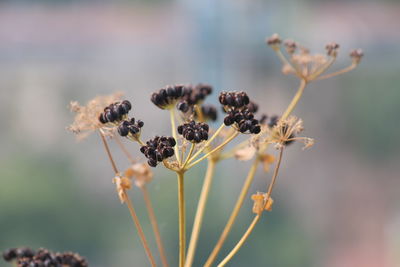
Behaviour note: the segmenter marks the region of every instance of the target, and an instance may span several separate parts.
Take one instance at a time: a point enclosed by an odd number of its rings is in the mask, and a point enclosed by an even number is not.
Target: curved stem
[[[331,65],[335,62],[336,58],[337,57],[332,57],[327,63],[318,69],[307,78],[310,82],[311,81],[315,79],[322,74],[328,69],[329,69]]]
[[[216,258],[223,245],[229,234],[242,206],[255,175],[257,168],[259,164],[259,159],[260,158],[256,157],[253,162],[249,171],[246,179],[242,189],[238,198],[235,204],[234,208],[222,233],[217,243],[206,262],[204,266],[209,267],[212,265]]]
[[[307,81],[304,79],[302,79],[299,87],[297,92],[289,105],[286,110],[283,114],[281,118],[281,120],[283,120],[287,118],[294,109],[296,106],[302,95],[307,84]]]
[[[357,65],[358,64],[353,64],[345,68],[335,72],[320,76],[315,79],[316,80],[321,80],[333,77],[350,71],[354,69]]]
[[[218,267],[222,267],[226,265],[239,250],[245,242],[250,235],[253,230],[261,217],[262,212],[261,214],[256,215],[246,231],[242,237],[239,241],[231,251],[218,265]],[[265,202],[265,206],[268,202],[270,197],[276,181],[280,167],[281,162],[283,153],[283,146],[280,150],[278,160],[274,170],[273,176],[269,185],[268,190],[266,194],[267,196]]]
[[[219,134],[223,129],[225,126],[223,123],[216,131],[210,139],[206,141],[206,142],[203,147],[196,152],[189,160],[188,163],[192,162],[195,158],[201,154],[211,143]]]
[[[155,267],[156,265],[154,258],[151,252],[144,234],[143,230],[141,226],[138,218],[134,209],[133,203],[132,202],[125,190],[124,191],[125,197],[127,205],[131,215],[133,221],[136,227],[143,246],[145,249],[147,255],[151,264],[151,266]]]
[[[172,132],[173,137],[176,141],[176,145],[174,147],[175,155],[180,166],[181,162],[180,155],[179,153],[178,142],[176,130],[175,119],[175,112],[173,108],[171,108],[170,111],[170,116]]]
[[[161,260],[164,267],[169,267],[168,263],[165,250],[163,244],[157,221],[151,201],[149,195],[148,191],[145,185],[140,188],[143,194],[143,196],[148,213],[155,237],[158,249],[160,253]]]
[[[192,143],[187,157],[186,158],[186,159],[181,168],[182,169],[184,169],[188,162],[190,158],[193,153],[195,146],[195,145],[196,144]]]
[[[190,164],[190,165],[185,168],[188,169],[189,169],[199,163],[203,160],[209,157],[209,156],[223,148],[223,147],[231,141],[240,134],[238,133],[240,132],[236,132],[228,138],[222,143],[212,150],[194,162]],[[194,158],[194,157],[195,156],[191,157]]]
[[[245,233],[236,245],[232,250],[217,266],[218,267],[222,267],[226,265],[238,251],[245,242],[255,227],[261,217],[261,214],[257,215],[256,215],[248,228]]]
[[[178,184],[178,195],[179,217],[179,265],[180,267],[184,267],[185,261],[185,250],[186,244],[185,235],[186,237],[185,228],[185,210],[184,189],[184,173],[182,172],[177,172]]]
[[[196,250],[198,240],[200,232],[204,214],[205,209],[209,193],[213,179],[216,164],[215,160],[211,159],[208,161],[208,165],[200,196],[193,225],[190,241],[188,249],[186,262],[184,267],[188,267],[192,266]]]

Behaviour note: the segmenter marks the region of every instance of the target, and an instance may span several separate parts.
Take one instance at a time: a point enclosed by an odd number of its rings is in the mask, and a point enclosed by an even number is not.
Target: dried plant
[[[283,41],[275,34],[265,42],[275,51],[282,62],[282,70],[284,74],[297,76],[301,84],[282,116],[270,116],[258,113],[259,106],[243,91],[224,91],[219,94],[219,101],[225,114],[221,126],[212,130],[206,122],[216,120],[218,108],[204,104],[205,98],[213,92],[212,86],[206,84],[190,85],[173,85],[164,87],[151,95],[151,102],[161,109],[169,112],[171,124],[171,136],[157,136],[147,141],[141,140],[141,131],[145,129],[144,122],[129,115],[133,105],[127,100],[121,100],[122,94],[97,97],[89,102],[86,106],[81,106],[75,102],[71,102],[71,110],[76,112],[75,120],[69,128],[81,138],[94,130],[99,133],[114,172],[113,180],[120,202],[127,205],[151,265],[157,265],[128,192],[134,185],[142,191],[144,202],[146,206],[161,258],[162,266],[168,266],[167,258],[158,227],[157,221],[146,185],[153,180],[152,167],[163,166],[168,170],[176,173],[178,190],[179,230],[179,267],[192,267],[209,193],[213,181],[216,165],[223,160],[233,158],[242,161],[253,161],[227,223],[204,265],[208,267],[213,265],[235,222],[260,164],[267,173],[274,164],[272,177],[265,189],[252,195],[254,218],[236,245],[217,266],[225,266],[241,248],[265,211],[272,211],[273,201],[271,197],[278,175],[284,152],[287,146],[297,141],[303,142],[307,148],[313,145],[313,139],[299,136],[303,129],[303,121],[291,115],[309,82],[326,79],[352,70],[359,64],[363,54],[360,49],[350,52],[351,65],[338,71],[326,74],[338,56],[339,45],[331,43],[326,46],[326,54],[311,54],[308,49],[291,40]],[[188,249],[186,249],[185,183],[185,174],[204,160],[208,163],[198,203]],[[108,145],[109,139],[114,140],[132,164],[123,172],[118,168]],[[119,138],[123,137],[139,145],[135,153],[130,151]],[[245,135],[247,139],[228,150],[224,148],[240,135]],[[132,158],[132,153],[145,155],[146,162],[138,162]],[[274,149],[267,153],[271,145]],[[281,49],[286,50],[286,57]]]

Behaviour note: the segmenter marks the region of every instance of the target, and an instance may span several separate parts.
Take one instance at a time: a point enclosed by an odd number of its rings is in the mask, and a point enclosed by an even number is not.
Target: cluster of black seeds
[[[18,267],[82,267],[87,267],[88,265],[87,261],[82,257],[75,253],[70,252],[60,253],[54,253],[42,248],[37,251],[36,252],[29,248],[13,248],[7,250],[3,252],[3,259],[9,262],[15,260]]]
[[[201,108],[202,113],[203,117],[203,119],[207,121],[207,120],[216,121],[217,119],[217,109],[212,105],[202,105]],[[198,118],[198,116],[196,112],[195,113],[195,117]]]
[[[167,86],[152,94],[151,97],[151,101],[158,107],[162,109],[170,108],[172,104],[173,104],[179,100],[184,96],[190,94],[191,88],[183,85],[175,85],[173,86]]]
[[[156,167],[158,162],[160,162],[167,158],[168,158],[174,155],[174,150],[173,148],[176,144],[176,140],[172,137],[156,136],[155,138],[150,140],[146,142],[146,145],[141,147],[140,151],[145,155],[148,160],[148,164],[152,167]]]
[[[234,92],[221,92],[219,98],[219,102],[229,110],[234,109],[238,109],[242,108],[246,106],[250,103],[250,100],[248,96],[245,92],[241,91],[242,92],[238,92],[232,91]]]
[[[182,99],[177,105],[177,109],[183,112],[188,112],[190,108],[197,104],[198,104],[203,101],[206,97],[212,93],[212,88],[210,85],[201,83],[193,87],[191,86],[187,86],[187,90],[185,94],[183,95]]]
[[[184,138],[189,141],[193,143],[199,143],[203,141],[208,140],[208,136],[209,126],[205,123],[199,122],[201,123],[196,123],[195,121],[191,121],[191,122],[178,126],[177,130],[180,135],[183,135]]]
[[[144,126],[144,122],[140,120],[137,120],[135,123],[135,118],[131,118],[129,121],[127,120],[122,121],[118,127],[118,133],[122,136],[127,136],[128,134],[137,135],[140,131],[143,126]]]
[[[230,110],[224,120],[224,124],[228,126],[229,126],[235,123],[237,124],[238,129],[241,133],[245,133],[248,131],[249,133],[256,134],[260,133],[261,129],[261,127],[258,120],[254,118],[254,114],[251,112],[247,110],[232,110],[231,112]]]
[[[107,107],[105,108],[103,113],[101,113],[99,117],[99,121],[104,124],[109,122],[113,122],[122,120],[125,115],[130,111],[132,107],[130,102],[128,100],[124,100],[124,101],[111,104]]]
[[[259,108],[258,104],[254,103],[256,102],[250,101],[248,105],[247,106],[247,110],[253,113],[256,113],[257,112]]]

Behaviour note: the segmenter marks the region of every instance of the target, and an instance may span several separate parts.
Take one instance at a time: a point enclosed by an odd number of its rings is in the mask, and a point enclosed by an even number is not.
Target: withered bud
[[[285,40],[284,43],[284,45],[288,54],[293,54],[296,50],[297,46],[296,42],[295,42],[292,40]]]
[[[361,59],[364,55],[363,51],[361,50],[363,49],[355,49],[351,51],[350,56],[351,57],[354,64],[360,64],[358,63],[362,60]]]
[[[338,44],[334,42],[330,42],[332,43],[328,43],[325,48],[326,48],[326,49],[328,56],[336,57],[337,55],[338,50],[339,48],[339,44]]]
[[[279,49],[281,42],[282,42],[278,34],[277,33],[273,34],[270,38],[267,38],[266,43],[270,46],[275,50]]]

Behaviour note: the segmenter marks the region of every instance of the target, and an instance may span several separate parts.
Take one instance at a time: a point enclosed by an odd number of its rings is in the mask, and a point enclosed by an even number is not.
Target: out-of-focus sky
[[[25,245],[63,251],[70,250],[77,251],[88,258],[92,266],[147,266],[147,261],[126,208],[120,204],[111,181],[113,174],[97,134],[77,144],[74,136],[64,129],[73,121],[68,109],[70,99],[84,103],[96,95],[122,91],[133,104],[133,115],[145,121],[144,139],[160,134],[169,134],[168,114],[156,108],[149,100],[150,94],[167,84],[204,82],[214,85],[215,92],[208,101],[217,105],[217,93],[222,90],[246,90],[260,105],[261,111],[273,115],[283,111],[298,86],[297,79],[282,74],[279,60],[270,48],[265,45],[264,38],[276,32],[284,38],[295,39],[315,52],[323,53],[325,44],[334,40],[341,45],[339,59],[333,69],[339,69],[351,63],[347,53],[353,48],[363,47],[365,57],[358,69],[339,77],[313,83],[307,88],[303,99],[294,113],[304,120],[307,136],[315,138],[316,144],[311,150],[302,151],[300,144],[288,148],[274,195],[274,212],[267,214],[229,266],[395,267],[400,265],[400,140],[400,82],[400,3],[396,1],[243,1],[187,0],[163,1],[1,1],[0,6],[0,232],[0,249]],[[194,266],[202,266],[225,223],[243,182],[249,163],[228,161],[219,166],[211,194]],[[174,175],[157,167],[155,179],[149,186],[172,267],[177,263],[177,230],[176,181]],[[204,172],[202,165],[187,176],[188,232],[189,234]],[[249,197],[219,259],[225,255],[239,239],[253,216]],[[139,190],[133,190],[132,195],[146,232],[151,233]],[[266,176],[260,171],[250,192],[264,189]],[[122,155],[116,155],[121,168],[129,165]],[[135,144],[127,144],[137,157],[141,157]]]

